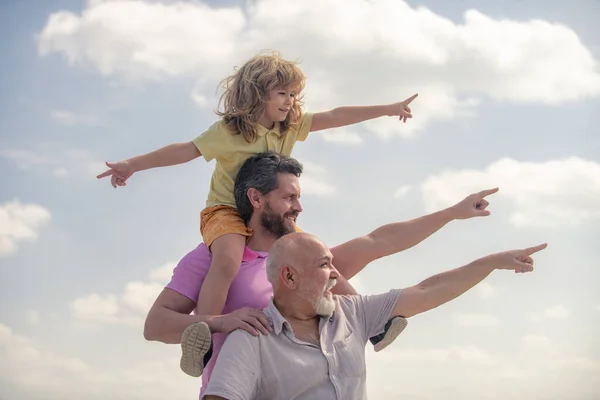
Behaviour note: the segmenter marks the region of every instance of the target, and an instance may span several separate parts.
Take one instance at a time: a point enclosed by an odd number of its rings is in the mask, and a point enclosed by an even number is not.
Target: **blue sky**
[[[499,186],[501,191],[490,199],[492,217],[453,223],[416,248],[375,263],[354,280],[361,292],[370,293],[411,285],[436,272],[461,265],[487,253],[546,242],[550,245],[537,259],[534,274],[494,273],[483,285],[457,301],[412,320],[403,337],[384,353],[368,352],[369,394],[374,398],[434,399],[443,394],[466,399],[530,399],[599,398],[600,387],[591,380],[600,373],[600,304],[597,239],[600,216],[600,133],[595,118],[600,112],[600,30],[594,18],[600,11],[598,1],[579,1],[568,5],[559,1],[462,2],[338,1],[288,3],[266,0],[251,2],[197,2],[112,1],[3,2],[0,6],[1,41],[0,154],[0,371],[0,399],[163,398],[166,394],[195,399],[199,383],[178,371],[178,347],[145,342],[140,334],[145,311],[167,280],[174,264],[200,241],[198,225],[213,164],[198,160],[186,165],[136,174],[126,188],[116,190],[95,178],[105,160],[117,161],[173,142],[192,140],[214,121],[216,82],[260,49],[276,48],[287,58],[300,58],[307,77],[306,109],[316,112],[342,105],[374,104],[399,101],[418,91],[413,120],[405,125],[389,118],[310,136],[293,154],[307,166],[302,182],[305,211],[299,225],[333,245],[366,233],[383,223],[408,219],[448,206],[476,190]]]

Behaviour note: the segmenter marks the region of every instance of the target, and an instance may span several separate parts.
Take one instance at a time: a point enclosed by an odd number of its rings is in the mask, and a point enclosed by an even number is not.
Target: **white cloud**
[[[10,149],[0,150],[0,156],[15,162],[18,168],[26,170],[40,170],[44,172],[50,170],[53,176],[60,178],[64,178],[74,176],[86,177],[91,179],[106,169],[105,164],[97,160],[89,151],[82,149],[74,149],[64,148],[60,145],[51,145],[40,146],[36,150]]]
[[[531,162],[521,162],[507,158],[498,160],[482,170],[470,169],[444,172],[427,178],[421,187],[427,210],[436,210],[453,204],[467,193],[493,187],[500,187],[500,191],[493,197],[511,202],[515,209],[510,216],[510,224],[519,227],[549,227],[580,224],[590,220],[600,218],[600,164],[576,157],[537,163]]]
[[[497,294],[497,290],[490,284],[484,281],[480,283],[474,288],[476,293],[483,299],[487,299],[495,297]]]
[[[169,262],[164,264],[164,265],[153,270],[151,272],[149,275],[150,280],[161,283],[167,284],[170,280],[172,276],[174,268],[176,267],[177,263],[173,262]]]
[[[131,282],[126,285],[124,294],[122,296],[122,300],[123,304],[133,311],[141,315],[146,314],[149,310],[154,301],[165,285],[163,284],[152,282],[148,283],[142,282]]]
[[[334,196],[338,189],[332,184],[327,181],[328,170],[324,167],[310,162],[302,161],[304,169],[301,179],[302,187],[302,194],[309,195],[313,195],[321,197],[330,197]]]
[[[119,296],[112,293],[100,294],[93,293],[77,299],[70,303],[70,308],[73,316],[78,319],[103,323],[118,323],[135,326],[141,325],[147,313],[158,295],[169,281],[176,263],[170,262],[151,271],[149,275],[149,281],[136,281],[127,283]]]
[[[68,126],[83,125],[93,125],[97,124],[96,118],[90,115],[79,115],[74,113],[70,111],[62,110],[54,110],[49,114],[53,119],[61,124]]]
[[[18,243],[22,241],[32,241],[37,239],[39,231],[51,218],[50,212],[45,208],[39,205],[33,204],[22,204],[17,200],[13,200],[0,205],[0,256],[14,253],[18,248]]]
[[[561,305],[557,305],[549,308],[544,311],[544,315],[546,318],[553,319],[563,319],[568,317],[569,316],[569,312],[568,311],[565,307]]]
[[[355,131],[348,128],[337,128],[335,129],[330,129],[326,131],[322,132],[316,133],[316,135],[322,136],[326,141],[331,142],[344,144],[349,145],[359,145],[363,143],[363,140],[359,134]],[[315,133],[312,134],[315,135]]]
[[[465,346],[453,346],[445,348],[410,349],[404,349],[400,351],[378,354],[378,356],[391,357],[396,359],[401,358],[406,361],[413,362],[438,363],[455,363],[456,361],[477,364],[493,365],[498,362],[493,356],[475,346],[467,345]]]
[[[562,305],[555,305],[544,310],[543,314],[534,314],[531,318],[535,321],[540,321],[550,319],[564,319],[569,317],[570,315],[569,311]]]
[[[403,185],[396,190],[394,194],[394,198],[399,199],[405,196],[412,188],[412,186],[408,185]]]
[[[458,313],[454,316],[456,321],[460,326],[467,327],[496,327],[500,325],[500,322],[498,318],[494,316],[489,314],[473,313]]]
[[[166,79],[177,76],[202,77],[192,97],[203,106],[212,95],[218,81],[248,57],[265,48],[276,48],[290,59],[301,58],[308,77],[306,104],[316,109],[333,107],[344,104],[374,104],[399,101],[418,91],[421,97],[412,104],[415,118],[407,124],[400,124],[394,117],[368,122],[363,127],[385,138],[395,135],[411,136],[433,120],[473,116],[481,97],[491,97],[497,100],[562,104],[566,101],[600,95],[600,75],[596,68],[597,62],[572,29],[563,25],[540,20],[520,21],[492,18],[472,9],[464,12],[464,22],[458,24],[423,7],[414,8],[400,0],[346,0],[287,2],[276,0],[261,0],[247,3],[247,9],[232,7],[213,7],[201,2],[150,2],[130,1],[90,1],[80,14],[62,11],[51,14],[38,37],[39,54],[61,53],[70,63],[91,65],[106,75],[142,80]],[[345,142],[355,142],[359,137],[352,135]],[[130,15],[136,15],[136,24],[131,23]]]
[[[94,320],[102,322],[117,322],[117,315],[119,308],[116,296],[112,294],[101,295],[93,293],[85,297],[78,298],[70,304],[71,311],[76,318],[87,320]]]
[[[185,398],[197,393],[199,385],[198,380],[182,379],[183,375],[177,368],[177,360],[170,357],[159,362],[153,361],[138,363],[131,361],[130,352],[123,361],[108,368],[88,362],[82,359],[63,355],[49,349],[41,344],[21,335],[14,333],[11,328],[0,323],[0,373],[3,383],[3,398],[52,399],[74,400],[83,398],[88,399],[113,399],[117,400],[134,399],[155,400],[167,398]],[[71,347],[79,346],[83,343],[73,343]],[[82,344],[89,346],[92,342],[87,341]],[[14,397],[9,394],[14,392]]]
[[[53,52],[61,52],[71,64],[91,63],[104,75],[122,74],[132,78],[156,79],[162,76],[175,76],[183,74],[206,72],[206,65],[214,65],[221,59],[230,59],[235,51],[236,39],[244,24],[244,17],[240,9],[232,8],[214,9],[200,2],[192,3],[178,2],[170,4],[152,3],[140,1],[104,1],[89,3],[81,15],[66,11],[53,12],[39,36],[39,52],[43,55]],[[136,24],[131,23],[131,15],[136,15]]]
[[[532,334],[525,334],[527,335],[523,336],[522,341],[525,345],[533,347],[547,347],[551,345],[553,341],[549,338],[545,336]]]

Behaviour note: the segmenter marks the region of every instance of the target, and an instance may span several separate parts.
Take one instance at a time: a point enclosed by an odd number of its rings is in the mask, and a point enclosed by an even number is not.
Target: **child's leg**
[[[195,312],[201,315],[216,315],[222,313],[230,286],[240,268],[244,250],[246,238],[250,233],[236,209],[228,206],[216,206],[202,211],[201,218],[201,232],[205,243],[210,249],[212,253],[212,259],[210,267],[201,287]],[[201,375],[204,367],[212,355],[210,339],[210,333],[207,326],[202,326],[203,322],[189,325],[182,337],[182,347],[181,368],[186,374],[196,377]]]
[[[230,285],[239,271],[246,241],[246,237],[238,234],[226,234],[217,238],[210,247],[212,255],[212,260],[209,271],[204,281],[199,294],[196,311],[196,314],[203,315],[216,315],[221,314],[225,304]]]

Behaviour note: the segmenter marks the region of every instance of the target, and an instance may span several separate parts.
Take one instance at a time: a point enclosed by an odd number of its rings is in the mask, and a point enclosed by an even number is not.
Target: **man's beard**
[[[268,202],[267,202],[264,209],[260,217],[261,226],[268,232],[277,238],[283,237],[287,234],[295,232],[295,224],[292,220],[286,219],[290,216],[297,217],[298,213],[297,211],[291,211],[281,215],[275,213]]]
[[[317,293],[318,293],[315,298],[315,285],[309,282],[301,281],[298,293],[299,296],[311,304],[316,314],[322,317],[328,318],[332,316],[335,309],[335,303],[332,298],[329,298],[326,292],[335,286],[338,281],[335,279],[329,279],[325,284]]]
[[[315,307],[315,311],[319,316],[328,318],[332,316],[335,309],[335,303],[332,298],[328,298],[325,293],[327,291],[334,287],[337,282],[338,281],[334,279],[330,279],[323,289],[322,294],[317,301]]]

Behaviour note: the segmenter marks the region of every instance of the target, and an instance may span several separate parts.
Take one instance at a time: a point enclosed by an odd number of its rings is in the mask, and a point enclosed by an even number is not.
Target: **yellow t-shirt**
[[[248,143],[241,134],[233,134],[226,126],[222,120],[214,124],[205,132],[192,141],[207,161],[216,160],[216,166],[211,179],[209,195],[206,203],[206,207],[225,205],[236,207],[233,191],[236,176],[244,162],[250,157],[261,152],[272,151],[289,156],[296,142],[305,140],[310,130],[313,114],[305,113],[298,125],[289,129],[286,134],[281,135],[278,121],[271,130],[257,124],[258,139],[253,143]]]

